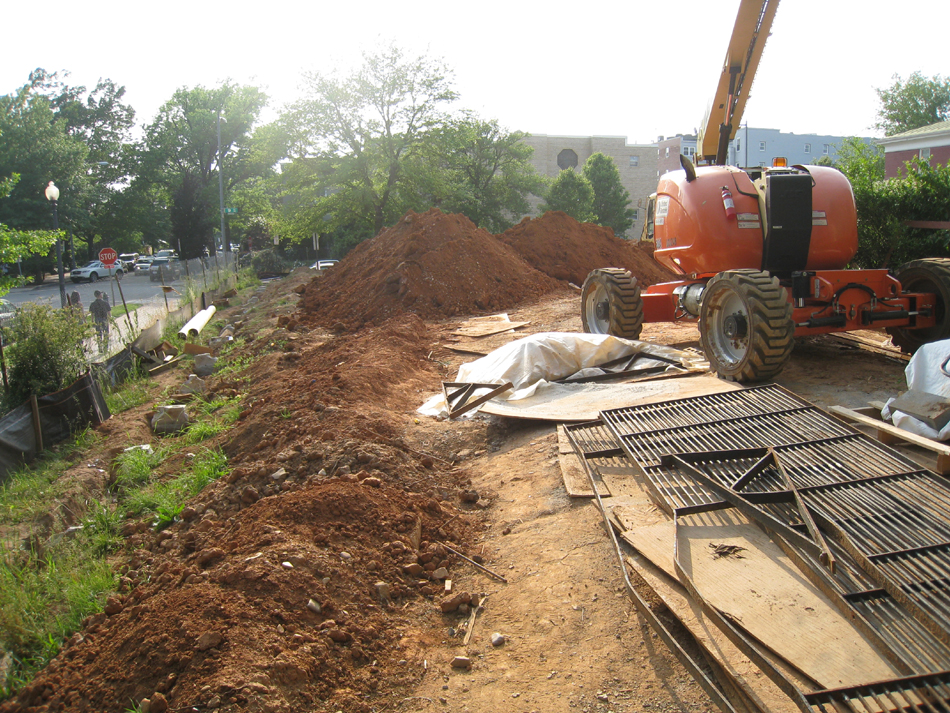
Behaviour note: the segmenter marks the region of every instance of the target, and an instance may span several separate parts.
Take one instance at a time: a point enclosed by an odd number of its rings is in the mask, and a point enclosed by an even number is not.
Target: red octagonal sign
[[[118,256],[116,251],[111,248],[103,248],[99,253],[99,259],[105,266],[110,268],[114,266]]]

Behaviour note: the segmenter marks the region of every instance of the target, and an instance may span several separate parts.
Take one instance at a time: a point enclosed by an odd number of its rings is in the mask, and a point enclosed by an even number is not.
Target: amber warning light
[[[774,157],[772,163],[773,168],[783,167],[787,167],[788,163],[786,157]]]

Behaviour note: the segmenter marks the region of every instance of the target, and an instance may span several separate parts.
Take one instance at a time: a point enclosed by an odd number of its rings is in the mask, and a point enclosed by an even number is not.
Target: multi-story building
[[[681,168],[679,156],[684,155],[692,161],[695,161],[697,142],[697,136],[678,134],[676,136],[667,138],[659,137],[657,142],[658,150],[657,166],[658,176]]]
[[[777,129],[766,129],[743,126],[738,129],[735,137],[730,145],[727,164],[743,167],[770,166],[774,158],[783,157],[787,159],[788,165],[813,164],[821,157],[827,157],[834,162],[838,148],[847,137],[826,135],[785,133]],[[861,138],[868,143],[874,142],[872,138]]]
[[[906,162],[915,157],[929,162],[933,165],[950,165],[950,120],[893,135],[875,142],[885,148],[885,177],[890,178],[899,176]]]
[[[636,239],[640,236],[645,218],[648,197],[656,190],[657,176],[657,144],[629,144],[625,137],[597,136],[584,137],[576,136],[555,136],[535,134],[526,137],[523,141],[535,149],[531,162],[538,173],[552,179],[556,178],[560,171],[568,168],[580,171],[589,156],[598,152],[613,158],[618,169],[623,187],[628,191],[635,214],[634,224],[623,237]],[[537,215],[541,200],[531,197],[532,214]]]

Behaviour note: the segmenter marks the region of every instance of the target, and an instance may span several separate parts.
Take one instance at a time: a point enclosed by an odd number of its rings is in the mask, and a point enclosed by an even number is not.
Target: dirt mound
[[[434,208],[422,214],[410,212],[394,226],[358,246],[325,275],[314,279],[302,295],[301,306],[310,319],[327,327],[339,322],[352,329],[368,323],[378,324],[396,314],[408,312],[431,319],[507,309],[523,301],[535,299],[559,288],[556,281],[532,268],[506,245],[462,215],[445,214]]]
[[[630,270],[642,285],[646,286],[675,279],[675,275],[652,259],[652,245],[615,238],[612,229],[588,223],[580,223],[563,212],[553,211],[535,219],[526,218],[497,238],[512,248],[532,267],[559,280],[568,281],[580,286],[591,270],[606,267],[621,267]]]

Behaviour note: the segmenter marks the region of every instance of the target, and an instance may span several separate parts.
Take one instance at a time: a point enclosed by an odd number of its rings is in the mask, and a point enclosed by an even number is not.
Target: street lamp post
[[[219,110],[217,117],[217,143],[218,163],[219,185],[219,197],[221,241],[222,249],[224,249],[225,241],[225,214],[223,184],[223,160],[221,142],[221,121],[227,122],[221,115]],[[229,244],[227,249],[231,249]]]
[[[65,308],[67,303],[62,255],[62,243],[58,235],[56,241],[57,265],[58,278],[61,301],[61,307]],[[59,230],[57,208],[57,203],[60,195],[60,191],[51,180],[45,190],[45,197],[51,202],[52,206],[54,228],[55,232]]]

